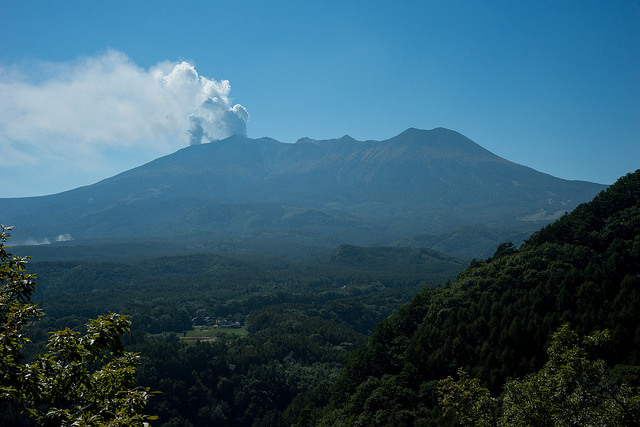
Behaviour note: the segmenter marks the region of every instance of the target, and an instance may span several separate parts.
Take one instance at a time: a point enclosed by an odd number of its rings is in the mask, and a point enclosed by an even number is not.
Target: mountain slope
[[[489,152],[457,132],[439,128],[429,131],[410,129],[385,141],[357,141],[347,136],[335,140],[317,141],[305,138],[294,144],[284,144],[268,138],[253,139],[237,136],[206,144],[188,147],[93,185],[50,196],[0,200],[0,217],[3,222],[17,226],[16,239],[53,240],[59,235],[70,235],[77,239],[122,239],[161,236],[176,238],[201,230],[216,233],[230,233],[243,236],[257,230],[280,235],[288,233],[321,236],[316,242],[310,237],[310,244],[323,246],[330,242],[371,245],[384,244],[417,235],[446,233],[462,226],[477,225],[511,230],[513,235],[528,233],[592,197],[605,186],[591,183],[562,180],[507,161]],[[247,206],[280,206],[269,211],[267,220],[252,222],[255,218],[246,215]],[[299,216],[293,223],[284,216],[300,210],[315,213]],[[235,212],[232,228],[220,217]]]
[[[473,262],[448,288],[425,288],[395,314],[377,325],[367,345],[357,350],[333,392],[333,412],[327,417],[330,423],[373,424],[398,425],[398,416],[408,425],[435,423],[439,413],[435,406],[437,381],[455,373],[460,366],[498,393],[507,377],[517,377],[539,369],[546,358],[544,351],[549,337],[560,325],[568,322],[582,335],[605,327],[611,331],[612,343],[601,356],[611,365],[616,365],[614,379],[640,384],[640,320],[637,315],[640,310],[640,170],[622,178],[592,201],[581,205],[571,213],[534,234],[518,250],[508,244],[501,245],[491,259]]]

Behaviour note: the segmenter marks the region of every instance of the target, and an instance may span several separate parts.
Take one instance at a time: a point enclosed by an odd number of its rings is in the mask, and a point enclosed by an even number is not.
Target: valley
[[[0,213],[16,223],[14,252],[33,256],[27,267],[38,276],[32,299],[47,315],[28,325],[33,344],[25,349],[26,361],[43,352],[50,332],[70,329],[84,331],[86,321],[113,312],[130,315],[131,329],[120,337],[124,348],[141,356],[133,384],[156,391],[145,410],[158,426],[228,425],[233,426],[326,425],[453,425],[466,413],[445,412],[439,397],[445,380],[463,368],[494,396],[501,396],[507,378],[522,377],[541,368],[545,362],[545,347],[557,329],[569,324],[582,337],[604,327],[611,331],[610,345],[599,356],[608,365],[607,382],[630,390],[629,401],[609,415],[623,421],[640,411],[638,333],[640,258],[640,176],[638,170],[610,186],[559,180],[498,158],[455,132],[446,130],[420,131],[410,129],[392,140],[360,142],[347,137],[328,141],[302,140],[286,148],[273,139],[251,140],[238,137],[186,149],[91,186],[47,197],[1,200]],[[515,405],[495,411],[519,411]]]

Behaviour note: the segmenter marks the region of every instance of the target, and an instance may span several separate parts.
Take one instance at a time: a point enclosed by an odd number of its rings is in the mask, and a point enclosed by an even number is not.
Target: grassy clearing
[[[212,326],[195,326],[192,330],[184,332],[180,339],[193,340],[201,339],[205,340],[217,337],[231,335],[242,336],[246,336],[248,332],[245,327],[237,328],[215,328]]]

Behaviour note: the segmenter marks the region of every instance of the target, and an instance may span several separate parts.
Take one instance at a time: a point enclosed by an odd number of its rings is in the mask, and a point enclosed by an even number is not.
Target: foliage
[[[203,254],[166,257],[128,262],[37,262],[40,283],[35,296],[47,310],[47,318],[32,329],[31,336],[42,339],[48,330],[71,324],[79,325],[83,318],[95,316],[107,310],[131,313],[132,332],[123,336],[125,345],[142,356],[137,371],[137,382],[162,392],[149,402],[148,411],[159,416],[157,424],[209,425],[216,423],[238,425],[286,423],[311,426],[322,414],[322,407],[328,403],[329,390],[342,370],[349,354],[365,341],[365,334],[370,333],[377,323],[410,299],[417,290],[453,278],[462,267],[461,261],[432,251],[403,248],[371,248],[349,247],[347,252],[338,249],[333,256],[320,263],[300,264],[273,258]],[[216,322],[241,322],[249,333],[243,337],[227,336],[209,337],[198,343],[185,339],[193,325],[209,327]],[[362,259],[357,265],[351,265],[352,256]]]
[[[317,316],[306,306],[285,305],[262,309],[247,317],[247,327],[251,332],[248,336],[240,337],[231,335],[207,342],[186,342],[170,335],[150,337],[128,337],[129,344],[145,356],[138,372],[138,381],[163,392],[149,404],[152,412],[158,415],[160,423],[189,423],[202,426],[218,423],[230,425],[277,425],[277,423],[305,425],[314,417],[319,417],[318,411],[326,404],[329,389],[339,375],[350,350],[363,343],[364,337],[348,328]]]
[[[20,369],[23,379],[21,383],[21,400],[27,411],[39,424],[72,425],[142,425],[145,419],[154,419],[140,414],[150,396],[149,390],[140,387],[130,388],[135,378],[135,368],[139,363],[139,356],[134,353],[122,351],[119,336],[129,330],[130,323],[126,317],[113,313],[89,321],[85,335],[68,329],[52,333],[47,346],[49,352],[38,356],[34,362],[27,364]]]
[[[458,370],[459,380],[455,381],[450,377],[439,382],[439,402],[446,412],[455,413],[461,425],[477,425],[520,426],[537,425],[562,426],[638,425],[640,421],[640,389],[612,383],[606,363],[594,356],[594,352],[610,339],[609,331],[596,332],[581,339],[568,325],[563,325],[552,335],[551,342],[547,350],[548,360],[542,369],[521,379],[510,380],[505,384],[502,399],[490,398],[489,390],[479,385],[479,379],[471,378],[462,370]],[[494,412],[499,401],[499,415]]]
[[[480,385],[480,381],[476,378],[470,378],[468,374],[462,369],[458,369],[458,380],[456,381],[450,376],[443,380],[440,380],[438,401],[444,410],[444,414],[454,413],[462,425],[469,426],[493,426],[496,406],[496,400],[491,397],[489,390]]]
[[[30,341],[25,334],[25,330],[30,323],[42,315],[41,311],[31,301],[31,296],[36,285],[34,275],[26,272],[27,257],[19,257],[8,252],[5,243],[9,238],[12,227],[6,227],[0,224],[0,398],[2,403],[18,399],[19,393],[20,378],[19,363],[22,357],[23,346]]]
[[[119,336],[129,330],[130,322],[126,317],[112,313],[89,322],[83,335],[68,328],[51,334],[48,343],[48,352],[37,356],[35,362],[22,363],[22,349],[28,339],[23,336],[24,328],[34,319],[42,314],[30,300],[35,285],[34,276],[25,272],[26,259],[14,256],[8,253],[4,244],[9,237],[10,228],[2,226],[0,250],[1,307],[0,320],[0,356],[2,360],[0,375],[1,380],[0,387],[2,411],[15,409],[28,414],[40,425],[102,425],[125,426],[146,424],[145,420],[155,418],[145,416],[140,413],[150,396],[148,389],[131,388],[139,355],[123,351]]]
[[[612,337],[603,358],[615,370],[626,370],[629,386],[639,386],[640,380],[636,367],[640,366],[640,320],[636,313],[640,312],[640,171],[624,177],[593,200],[534,234],[518,249],[509,243],[500,246],[492,258],[486,261],[476,260],[460,273],[454,284],[441,288],[422,288],[411,302],[377,325],[367,344],[353,353],[343,373],[334,386],[324,420],[334,423],[347,423],[351,420],[369,420],[374,416],[366,399],[359,401],[353,399],[366,384],[369,395],[387,396],[383,407],[404,411],[413,424],[447,423],[437,408],[437,391],[434,395],[434,382],[452,375],[461,367],[494,394],[501,390],[508,378],[522,377],[543,367],[549,336],[562,324],[571,323],[579,334],[585,335],[594,330],[608,328]],[[392,389],[409,390],[406,398],[398,400]]]
[[[355,266],[336,259],[312,264],[299,264],[269,258],[232,257],[209,254],[197,254],[140,260],[130,263],[75,261],[37,263],[40,284],[34,297],[46,306],[48,325],[61,327],[74,320],[64,317],[75,316],[79,319],[96,316],[106,310],[130,313],[133,327],[150,333],[181,332],[190,329],[194,317],[243,321],[249,313],[282,304],[307,304],[309,308],[324,309],[323,315],[363,333],[370,333],[378,321],[389,315],[422,287],[442,283],[456,276],[464,266],[459,260],[430,252],[410,249],[386,249],[384,253],[394,252],[393,262],[387,261],[382,272],[379,267],[379,256],[375,256],[376,249],[350,247],[367,261]]]

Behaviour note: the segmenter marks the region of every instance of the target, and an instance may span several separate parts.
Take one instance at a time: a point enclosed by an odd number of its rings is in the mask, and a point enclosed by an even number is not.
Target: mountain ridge
[[[394,137],[379,141],[359,141],[347,135],[337,139],[321,140],[302,138],[292,145],[266,137],[253,139],[237,135],[209,143],[187,147],[91,185],[52,195],[29,198],[0,199],[0,218],[5,223],[18,226],[18,234],[37,240],[67,233],[77,239],[121,238],[165,235],[176,239],[181,233],[179,223],[192,230],[187,220],[190,210],[221,212],[219,206],[226,206],[247,222],[231,232],[261,231],[250,224],[268,223],[267,232],[297,235],[319,234],[318,217],[334,225],[325,231],[332,239],[319,239],[318,245],[339,241],[342,235],[351,237],[339,243],[363,245],[386,244],[419,235],[448,233],[460,227],[474,225],[511,229],[518,235],[531,232],[603,190],[605,186],[588,182],[562,180],[501,158],[457,132],[443,128],[424,130],[410,128]],[[246,213],[247,206],[265,203],[286,206],[281,215],[296,209],[317,212],[305,216],[309,222],[296,221],[294,226],[279,218],[257,220]],[[215,233],[230,232],[222,226],[206,228]],[[212,213],[211,225],[217,221]]]

